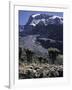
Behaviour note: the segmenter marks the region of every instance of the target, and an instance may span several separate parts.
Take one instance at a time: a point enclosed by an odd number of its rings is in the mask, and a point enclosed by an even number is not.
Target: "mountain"
[[[43,25],[47,26],[49,24],[57,24],[55,25],[63,24],[63,18],[58,16],[54,16],[45,14],[36,14],[31,16],[30,16],[29,20],[27,24],[28,25],[30,25],[35,26],[39,24],[39,25]]]
[[[62,54],[63,52],[63,17],[51,15],[45,14],[40,14],[36,13],[38,14],[34,14],[30,16],[27,23],[25,24],[27,25],[19,25],[19,34],[21,38],[20,37],[20,42],[23,42],[23,41],[26,43],[23,43],[23,46],[25,44],[24,48],[26,45],[26,48],[30,48],[34,50],[34,51],[36,50],[37,52],[36,48],[37,48],[39,49],[38,52],[41,48],[44,52],[44,49],[46,54],[47,51],[46,50],[50,47],[54,47],[59,49],[61,52]],[[30,47],[29,44],[27,43],[27,39],[30,44]],[[21,46],[22,43],[20,43]],[[32,47],[33,46],[35,47]],[[39,48],[40,46],[40,49]]]

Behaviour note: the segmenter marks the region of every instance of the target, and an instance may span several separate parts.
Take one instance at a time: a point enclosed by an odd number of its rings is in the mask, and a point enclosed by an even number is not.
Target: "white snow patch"
[[[31,16],[33,17],[33,18],[41,14],[35,14]]]
[[[35,14],[31,16],[34,18],[33,19],[30,24],[30,25],[35,26],[41,21],[43,22],[45,26],[49,24],[55,24],[55,20],[57,17],[60,21],[58,22],[61,24],[63,24],[63,17],[58,16],[54,16],[50,17],[47,19],[44,18],[40,19],[35,19],[34,17],[38,16],[39,15],[41,14]]]
[[[40,22],[40,18],[39,20],[33,19],[31,23],[29,24],[35,26]]]

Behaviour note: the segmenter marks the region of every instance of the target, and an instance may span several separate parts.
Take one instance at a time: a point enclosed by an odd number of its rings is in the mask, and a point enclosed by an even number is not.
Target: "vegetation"
[[[61,55],[59,54],[56,59],[56,60],[55,64],[62,65],[63,65],[63,55]]]
[[[43,78],[54,77],[52,78],[57,77],[63,77],[63,66],[61,65],[56,65],[42,64],[35,64],[34,63],[30,64],[24,65],[26,64],[22,65],[20,65],[19,70],[19,78],[22,79],[35,78]]]
[[[30,64],[32,62],[32,58],[33,52],[31,50],[27,49],[25,49],[27,60]]]
[[[40,63],[41,63],[43,58],[42,57],[38,57]]]
[[[48,50],[50,59],[52,60],[52,64],[54,64],[54,63],[56,59],[56,58],[60,52],[57,48],[49,48]]]
[[[36,56],[34,52],[32,50],[28,49],[27,49],[20,47],[19,50],[19,78],[22,79],[26,78],[24,79],[29,78],[35,78],[50,77],[62,77],[63,75],[63,55],[61,55],[59,50],[56,48],[48,48],[48,57],[47,58],[42,56]],[[52,63],[49,63],[49,59],[51,62]]]
[[[19,60],[21,58],[22,52],[22,48],[20,46],[19,48]]]

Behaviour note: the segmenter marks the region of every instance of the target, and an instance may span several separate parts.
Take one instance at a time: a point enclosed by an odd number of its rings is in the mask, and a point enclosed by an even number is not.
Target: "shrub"
[[[52,64],[54,64],[54,63],[56,59],[56,58],[60,52],[57,48],[50,48],[48,49],[49,57],[52,61]]]
[[[25,50],[26,54],[27,60],[29,63],[32,61],[33,52],[31,50],[27,49]]]
[[[63,55],[61,55],[59,54],[56,59],[55,64],[63,65]]]
[[[20,46],[19,48],[19,60],[21,58],[22,52],[22,48]]]
[[[43,58],[42,57],[38,57],[40,63],[41,63]]]

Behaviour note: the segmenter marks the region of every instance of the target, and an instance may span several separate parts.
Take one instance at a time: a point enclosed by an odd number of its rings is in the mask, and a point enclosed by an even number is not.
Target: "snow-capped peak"
[[[42,23],[46,26],[49,24],[54,24],[58,25],[59,24],[63,24],[63,17],[53,15],[52,17],[52,15],[50,16],[46,14],[34,14],[32,15],[32,19],[29,24],[30,25],[35,26],[40,23]]]
[[[41,14],[33,14],[32,16],[33,18]]]
[[[58,18],[60,19],[62,17],[58,16],[51,16],[53,17],[49,17],[53,19]]]

